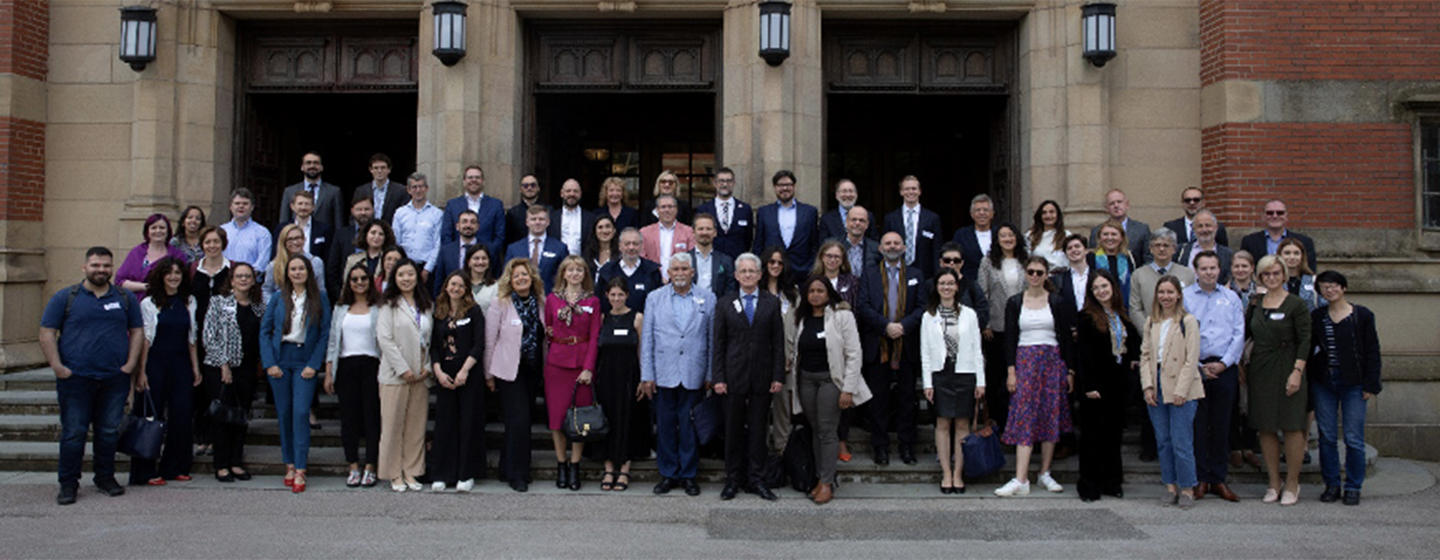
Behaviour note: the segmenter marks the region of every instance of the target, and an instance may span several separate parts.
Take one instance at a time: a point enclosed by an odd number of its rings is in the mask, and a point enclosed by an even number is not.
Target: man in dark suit
[[[388,225],[393,225],[393,216],[396,209],[410,202],[405,184],[392,181],[388,178],[391,171],[391,160],[384,153],[377,153],[371,156],[369,163],[369,170],[372,175],[372,181],[361,185],[356,188],[352,197],[352,207],[354,199],[363,197],[371,200],[372,214]]]
[[[470,165],[463,170],[463,194],[447,201],[444,210],[444,215],[441,227],[442,243],[448,243],[456,240],[458,219],[462,211],[469,210],[476,214],[478,222],[475,234],[476,241],[487,245],[491,250],[492,255],[499,254],[504,245],[506,221],[503,204],[498,198],[484,195],[484,171],[479,165]]]
[[[1207,209],[1202,209],[1193,217],[1193,226],[1196,240],[1183,246],[1176,261],[1194,270],[1194,260],[1195,256],[1205,251],[1211,251],[1216,252],[1220,262],[1219,284],[1228,284],[1230,277],[1230,268],[1233,260],[1234,250],[1218,241],[1217,234],[1218,221],[1212,212]]]
[[[961,245],[964,255],[963,276],[978,282],[979,263],[989,254],[992,243],[992,225],[994,214],[994,207],[992,199],[988,195],[981,193],[972,198],[969,211],[973,224],[958,229],[953,236],[952,241]]]
[[[900,181],[900,192],[903,202],[902,206],[886,215],[884,231],[901,233],[906,243],[906,266],[918,269],[926,279],[933,276],[938,263],[939,249],[944,240],[936,237],[944,234],[940,216],[932,210],[922,208],[920,204],[921,188],[918,178],[912,175],[908,175]]]
[[[880,244],[883,260],[875,270],[867,270],[861,280],[856,314],[862,331],[864,377],[874,396],[869,403],[870,430],[874,462],[879,465],[889,464],[889,416],[894,413],[895,429],[900,459],[907,464],[915,464],[914,446],[916,435],[915,417],[917,398],[915,387],[919,365],[919,328],[927,296],[924,279],[918,271],[904,265],[905,245],[900,233],[889,232],[882,235]]]
[[[1150,231],[1148,224],[1128,217],[1128,212],[1130,205],[1124,192],[1119,189],[1113,189],[1106,194],[1105,205],[1109,219],[1121,223],[1125,232],[1129,250],[1137,267],[1150,261],[1148,254]],[[1096,244],[1099,228],[1098,224],[1091,230],[1089,242],[1092,246]]]
[[[346,272],[342,270],[347,258],[356,252],[355,240],[357,232],[369,225],[374,219],[372,200],[367,196],[358,195],[352,199],[350,207],[351,223],[338,228],[330,248],[330,254],[325,258],[326,270],[327,293],[334,299],[339,299],[341,280]]]
[[[863,279],[864,275],[869,271],[877,269],[880,258],[878,241],[869,237],[871,213],[863,207],[857,205],[852,207],[846,218],[846,235],[839,240],[846,251],[846,257],[849,262],[852,274],[858,279]]]
[[[299,226],[306,236],[306,252],[322,259],[330,257],[330,247],[335,232],[331,225],[315,218],[313,214],[313,197],[309,192],[301,190],[293,194],[288,206],[291,210],[292,222],[282,223],[275,229],[274,236],[278,239],[283,226],[293,224]]]
[[[560,190],[562,205],[551,210],[548,235],[563,242],[571,254],[581,254],[583,240],[592,233],[597,216],[581,208],[582,189],[578,180],[571,178],[564,181]]]
[[[466,208],[460,214],[455,226],[457,236],[455,240],[441,245],[437,255],[437,261],[434,273],[431,277],[432,291],[437,298],[443,288],[446,277],[451,273],[465,268],[465,255],[473,245],[479,243],[477,233],[479,226],[478,214]]]
[[[809,270],[813,265],[814,257],[819,244],[818,233],[818,209],[794,199],[796,177],[790,170],[780,170],[772,178],[772,184],[777,198],[776,202],[758,208],[756,214],[756,231],[752,252],[756,254],[763,254],[764,249],[771,246],[784,247],[790,271]]]
[[[733,259],[751,248],[754,227],[752,207],[732,195],[736,180],[734,173],[729,167],[721,167],[715,174],[716,197],[700,205],[696,213],[708,213],[716,218],[717,234],[714,242],[715,250]]]
[[[1164,226],[1176,234],[1182,247],[1188,243],[1196,241],[1197,237],[1193,225],[1197,213],[1205,209],[1204,195],[1202,190],[1195,186],[1190,186],[1183,189],[1181,198],[1184,216],[1164,223]],[[1228,246],[1228,234],[1225,226],[1217,221],[1216,226],[1215,240],[1221,245]]]
[[[1278,198],[1265,203],[1263,219],[1266,225],[1265,229],[1246,235],[1242,240],[1242,247],[1258,260],[1267,255],[1276,253],[1279,243],[1290,237],[1297,238],[1305,249],[1307,262],[1311,270],[1317,270],[1317,256],[1313,240],[1307,236],[1295,231],[1288,230],[1288,210],[1286,204]]]
[[[522,177],[519,186],[521,197],[521,201],[508,209],[506,213],[505,240],[506,245],[512,244],[528,235],[527,216],[527,210],[532,206],[540,204],[539,198],[540,192],[540,184],[537,177],[531,173]]]
[[[785,331],[778,296],[759,290],[760,260],[747,255],[736,266],[735,278],[740,287],[736,293],[720,297],[715,308],[712,379],[714,392],[723,396],[725,412],[725,460],[726,482],[721,494],[723,500],[732,499],[741,488],[771,502],[778,499],[764,482],[764,466],[768,455],[766,441],[772,396],[783,388],[785,376]]]
[[[694,247],[689,251],[695,268],[695,285],[709,291],[719,297],[730,293],[736,286],[734,275],[734,260],[729,256],[718,251],[713,243],[716,238],[716,217],[701,211],[694,216],[693,223]]]
[[[940,258],[937,272],[949,268],[962,276],[958,292],[961,304],[974,310],[977,316],[978,327],[982,331],[988,327],[988,321],[990,313],[988,300],[983,290],[979,285],[978,278],[974,279],[965,277],[963,271],[965,262],[962,248],[952,241],[944,244],[940,249]]]
[[[819,227],[821,241],[845,238],[848,232],[847,219],[848,211],[856,205],[858,198],[858,190],[855,184],[849,179],[842,178],[836,182],[835,189],[836,209],[822,214]],[[867,212],[867,219],[868,229],[864,232],[864,236],[878,242],[879,236],[879,224],[874,215]]]
[[[324,182],[321,178],[323,163],[319,154],[314,151],[303,154],[301,169],[304,178],[301,182],[291,185],[284,190],[282,196],[282,201],[292,201],[295,193],[303,190],[311,193],[315,202],[314,216],[320,221],[335,225],[341,225],[345,223],[341,190],[338,186]],[[288,204],[282,204],[277,224],[288,224],[293,222],[293,214]]]
[[[1084,237],[1078,234],[1072,234],[1064,240],[1063,245],[1068,264],[1067,268],[1052,272],[1051,277],[1052,282],[1056,287],[1056,292],[1069,308],[1079,311],[1085,304],[1089,282],[1095,273],[1093,268],[1088,265],[1087,257],[1088,251],[1088,244]]]
[[[504,258],[506,262],[516,258],[530,258],[536,265],[544,285],[545,292],[549,293],[553,284],[553,279],[559,264],[569,253],[564,244],[546,234],[549,223],[548,209],[544,205],[536,204],[527,209],[527,222],[528,235],[509,245]]]
[[[603,265],[598,272],[596,286],[597,296],[600,301],[602,312],[608,313],[610,309],[608,298],[604,297],[604,291],[614,278],[624,278],[628,294],[626,306],[644,314],[647,294],[663,286],[662,274],[657,263],[641,257],[643,241],[641,234],[633,228],[627,228],[619,234],[619,246],[621,257]]]

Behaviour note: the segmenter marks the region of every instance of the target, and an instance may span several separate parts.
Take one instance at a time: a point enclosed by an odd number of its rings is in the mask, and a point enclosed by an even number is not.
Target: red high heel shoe
[[[289,487],[293,487],[294,481],[296,474],[295,470],[288,470],[283,480],[284,486]]]
[[[305,475],[297,473],[292,485],[292,493],[298,494],[304,492],[306,488],[306,482]]]

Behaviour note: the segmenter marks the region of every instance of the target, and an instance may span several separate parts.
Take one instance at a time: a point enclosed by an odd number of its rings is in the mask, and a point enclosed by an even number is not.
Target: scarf
[[[898,369],[903,351],[903,339],[891,339],[881,334],[881,352],[880,359],[882,363],[887,363],[893,368]],[[897,305],[901,315],[906,308],[907,289],[903,284],[906,280],[906,267],[903,261],[897,265],[898,270],[897,279],[902,285],[897,288]],[[885,303],[882,313],[887,320],[891,315],[888,298],[889,287],[889,275],[886,269],[886,264],[883,260],[879,263],[882,293],[882,297]]]
[[[1124,325],[1119,315],[1106,309],[1111,337],[1111,351],[1116,360],[1117,364],[1121,363],[1125,349],[1124,344],[1127,333],[1125,332]]]
[[[511,299],[512,303],[524,326],[522,336],[521,346],[522,356],[526,361],[533,361],[538,359],[539,336],[539,320],[537,298],[533,295],[522,298],[517,294],[511,293]]]
[[[1123,254],[1119,255],[1107,255],[1102,249],[1098,249],[1094,252],[1096,268],[1113,272],[1121,285],[1122,294],[1124,301],[1128,301],[1129,295],[1131,267],[1130,258]],[[1115,269],[1112,271],[1109,259],[1112,256],[1115,258]]]
[[[572,301],[568,294],[558,294],[565,305],[557,311],[557,318],[567,326],[571,326],[573,315],[579,312],[579,308],[578,304],[580,295],[576,294],[576,300]]]

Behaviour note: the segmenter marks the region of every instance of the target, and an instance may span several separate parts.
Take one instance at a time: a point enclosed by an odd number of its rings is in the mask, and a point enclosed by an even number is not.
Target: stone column
[[[754,0],[731,0],[725,9],[723,21],[724,73],[721,152],[723,164],[735,170],[740,184],[737,190],[741,198],[761,205],[774,199],[769,179],[776,170],[789,169],[797,174],[797,198],[811,204],[821,204],[825,190],[822,182],[823,140],[823,108],[821,12],[815,0],[796,0],[791,7],[791,54],[779,67],[770,67],[758,54],[759,10]]]
[[[37,341],[39,317],[46,301],[43,230],[44,179],[47,108],[45,85],[48,58],[49,0],[0,0],[0,21],[8,22],[0,30],[0,372],[44,362]]]

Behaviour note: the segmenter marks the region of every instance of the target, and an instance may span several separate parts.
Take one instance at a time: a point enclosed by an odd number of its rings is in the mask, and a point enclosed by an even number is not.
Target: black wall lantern
[[[467,4],[460,2],[447,0],[434,2],[432,6],[434,21],[434,45],[433,54],[446,66],[453,66],[466,55],[465,39],[466,31],[466,14]]]
[[[129,64],[134,71],[143,71],[147,64],[156,60],[156,36],[157,14],[156,9],[142,6],[129,6],[121,8],[120,60]]]
[[[766,0],[759,3],[760,17],[760,29],[759,38],[760,46],[759,55],[771,66],[778,66],[790,55],[790,15],[791,3],[778,0]]]
[[[1082,31],[1083,57],[1097,67],[1103,67],[1108,61],[1116,56],[1115,24],[1116,16],[1116,4],[1107,2],[1097,2],[1084,5],[1082,9]]]

